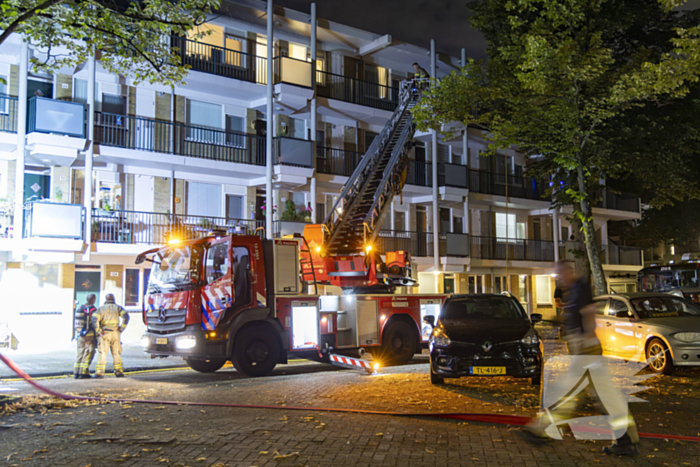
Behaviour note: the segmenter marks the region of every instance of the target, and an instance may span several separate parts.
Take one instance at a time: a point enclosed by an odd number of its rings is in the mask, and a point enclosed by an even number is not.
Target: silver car
[[[676,367],[685,367],[700,366],[700,308],[686,299],[663,293],[632,293],[599,296],[594,299],[596,310],[596,333],[602,345],[604,355],[646,362],[653,371],[658,373],[671,374]]]

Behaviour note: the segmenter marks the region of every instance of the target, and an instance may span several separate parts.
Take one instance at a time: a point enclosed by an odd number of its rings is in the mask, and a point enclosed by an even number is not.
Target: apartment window
[[[140,301],[139,298],[139,269],[133,269],[129,268],[125,270],[124,289],[124,302],[125,306],[138,306]]]
[[[305,132],[306,124],[305,120],[301,119],[289,118],[288,123],[288,129],[287,136],[298,139],[305,139]]]
[[[551,276],[547,275],[537,275],[535,279],[536,287],[536,295],[538,304],[544,304],[551,305],[552,303]]]
[[[369,83],[377,84],[374,86],[370,85],[364,86],[365,90],[365,97],[384,99],[388,98],[389,82],[389,74],[388,69],[381,67],[365,64],[365,74],[364,79]]]
[[[6,75],[0,75],[0,113],[7,114],[9,105],[9,100],[3,98],[7,93],[7,85],[5,84],[8,80]]]
[[[323,73],[326,71],[325,60],[321,58],[317,58],[316,64],[316,68],[317,72],[316,74],[317,86],[326,86],[326,73]]]
[[[289,44],[289,50],[288,57],[303,61],[307,61],[307,48],[306,46],[290,43]]]
[[[221,217],[221,202],[222,198],[221,191],[221,185],[208,184],[202,183],[188,182],[187,187],[187,214],[191,215],[211,217]]]
[[[246,139],[244,135],[245,131],[245,119],[242,117],[227,115],[226,118],[226,143],[230,146],[237,148],[245,148],[245,143]]]
[[[494,293],[500,293],[508,291],[508,289],[507,276],[495,276],[494,285]]]
[[[520,240],[526,239],[526,223],[521,222],[517,222],[517,239]]]
[[[244,219],[243,206],[243,196],[237,195],[227,195],[227,217],[230,219]]]
[[[104,113],[120,115],[126,115],[126,97],[124,96],[104,93],[102,95],[102,112]]]
[[[223,142],[221,137],[223,133],[221,132],[223,119],[223,105],[191,100],[188,99],[186,109],[186,124],[204,128],[188,128],[188,138],[197,141],[215,144],[222,144]]]
[[[517,228],[516,215],[514,214],[496,213],[496,237],[500,239],[517,239]]]
[[[406,227],[406,216],[405,212],[395,211],[394,218],[394,229],[397,231],[405,231]]]

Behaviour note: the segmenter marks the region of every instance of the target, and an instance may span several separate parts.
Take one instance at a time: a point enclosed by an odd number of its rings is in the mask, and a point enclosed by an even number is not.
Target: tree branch
[[[37,11],[47,9],[60,3],[65,0],[48,0],[43,3],[34,7],[34,8],[28,10],[16,18],[0,35],[0,45],[24,22],[29,19],[37,13]]]

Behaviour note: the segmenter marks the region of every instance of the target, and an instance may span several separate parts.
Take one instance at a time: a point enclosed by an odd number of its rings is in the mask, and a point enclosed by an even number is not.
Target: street
[[[451,380],[444,386],[430,385],[426,355],[420,355],[407,365],[383,369],[376,376],[298,360],[278,367],[269,378],[247,378],[228,366],[213,375],[184,370],[138,373],[119,380],[111,376],[102,380],[78,381],[67,378],[45,380],[40,382],[55,391],[102,397],[216,403],[272,405],[280,409],[231,408],[124,403],[64,402],[51,403],[24,382],[5,381],[0,384],[4,393],[39,396],[25,400],[26,409],[15,411],[10,405],[0,414],[0,459],[5,465],[138,466],[163,465],[251,466],[274,465],[472,465],[476,466],[623,465],[699,465],[700,443],[642,439],[639,456],[635,459],[607,457],[600,450],[609,442],[578,441],[567,435],[564,440],[532,444],[522,437],[517,427],[432,418],[289,410],[284,407],[321,407],[421,413],[473,412],[533,416],[539,405],[539,388],[528,381],[504,377]],[[672,376],[655,376],[641,384],[647,388],[637,395],[650,402],[630,404],[640,432],[699,436],[697,418],[700,413],[700,371],[683,370]],[[560,347],[556,342],[548,341],[549,353],[559,353]]]

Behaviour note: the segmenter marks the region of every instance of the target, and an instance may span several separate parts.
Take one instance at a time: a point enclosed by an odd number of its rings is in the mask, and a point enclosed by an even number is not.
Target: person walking
[[[96,367],[96,378],[100,378],[104,377],[107,357],[107,353],[111,351],[114,369],[114,373],[116,377],[124,377],[121,356],[122,347],[120,338],[122,333],[126,328],[129,322],[129,316],[125,309],[115,303],[115,298],[113,294],[107,294],[105,298],[105,304],[99,308],[93,316],[92,322],[96,333],[99,337],[98,350],[99,355]]]
[[[566,375],[555,383],[553,393],[557,395],[562,394],[562,398],[547,407],[543,407],[545,414],[534,419],[527,427],[527,432],[539,438],[546,438],[557,432],[556,428],[571,421],[571,415],[581,407],[583,399],[579,394],[571,393],[586,379],[593,383],[593,397],[595,404],[601,412],[609,415],[608,421],[616,440],[612,446],[607,446],[602,449],[605,454],[637,456],[639,439],[635,421],[629,411],[628,402],[614,383],[602,357],[602,347],[595,333],[596,326],[595,317],[596,312],[589,283],[582,278],[576,278],[572,264],[561,260],[557,265],[557,281],[562,293],[563,318],[562,335],[571,356]]]
[[[89,294],[86,298],[86,303],[77,308],[74,315],[74,337],[77,341],[77,351],[76,360],[74,366],[74,379],[90,378],[89,367],[94,357],[97,343],[97,339],[92,322],[92,316],[96,310],[95,304],[96,298],[96,294]]]

